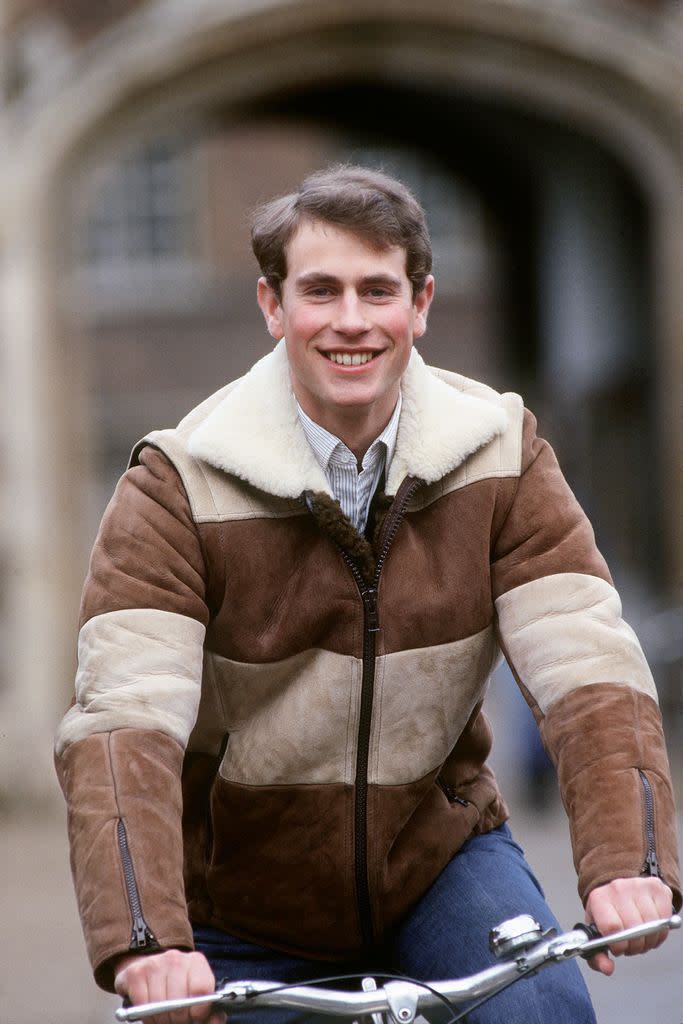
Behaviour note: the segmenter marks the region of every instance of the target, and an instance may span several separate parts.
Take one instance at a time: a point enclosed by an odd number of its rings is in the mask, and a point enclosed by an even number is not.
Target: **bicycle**
[[[674,915],[607,935],[599,935],[592,927],[579,924],[566,933],[557,934],[554,928],[543,933],[540,925],[529,915],[521,915],[503,922],[490,932],[490,949],[501,963],[460,979],[426,983],[404,978],[381,975],[389,979],[378,988],[375,978],[360,976],[362,991],[347,991],[316,987],[322,983],[346,980],[342,978],[319,979],[314,983],[281,984],[267,981],[231,981],[223,983],[213,994],[119,1008],[115,1014],[118,1021],[129,1022],[198,1005],[212,1005],[223,1009],[251,1007],[304,1010],[378,1024],[413,1024],[418,1012],[443,1004],[447,1006],[453,1014],[448,1024],[454,1024],[508,986],[550,965],[580,956],[586,959],[614,943],[644,936],[663,929],[681,928],[681,916]],[[459,1014],[457,1007],[476,1001]]]

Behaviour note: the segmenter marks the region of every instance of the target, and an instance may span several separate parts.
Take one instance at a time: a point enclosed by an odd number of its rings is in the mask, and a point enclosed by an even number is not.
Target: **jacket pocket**
[[[459,795],[451,785],[445,781],[441,775],[436,778],[436,784],[441,790],[450,804],[458,804],[464,807],[468,807],[471,805],[471,801]]]

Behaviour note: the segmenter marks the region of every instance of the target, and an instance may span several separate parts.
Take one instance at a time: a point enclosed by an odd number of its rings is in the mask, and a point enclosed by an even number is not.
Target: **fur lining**
[[[284,342],[280,342],[273,351],[256,363],[244,377],[240,378],[190,435],[188,443],[189,453],[274,495],[285,498],[296,498],[308,490],[332,495],[330,488],[301,427],[295,399],[292,391]]]
[[[271,494],[286,498],[297,498],[306,491],[331,495],[330,487],[308,443],[300,423],[291,386],[285,343],[280,341],[273,352],[258,361],[247,374],[199,407],[181,425],[181,432],[188,434],[188,453]],[[394,495],[407,474],[432,484],[457,467],[470,455],[504,431],[509,423],[499,395],[493,390],[454,373],[428,368],[414,348],[402,384],[403,401],[395,453],[389,470],[386,491]]]
[[[428,367],[414,348],[402,382],[403,400],[395,454],[390,467],[387,482],[387,493],[395,494],[403,479],[408,475],[418,477],[428,484],[434,483],[456,468],[470,455],[502,433],[508,425],[508,418],[499,395],[492,389],[456,374]]]
[[[353,524],[343,512],[338,501],[326,494],[318,493],[307,496],[307,504],[319,527],[325,533],[346,553],[351,557],[358,567],[366,583],[370,584],[374,576],[376,564],[373,550],[368,540],[356,530]]]

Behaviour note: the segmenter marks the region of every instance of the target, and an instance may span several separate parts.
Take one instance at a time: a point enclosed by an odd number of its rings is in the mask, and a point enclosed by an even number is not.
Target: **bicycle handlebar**
[[[318,988],[311,984],[287,986],[275,982],[257,981],[230,982],[211,994],[120,1008],[114,1013],[118,1021],[127,1022],[141,1020],[155,1015],[207,1004],[223,1008],[248,1005],[305,1009],[325,1014],[355,1016],[386,1012],[399,1024],[412,1024],[418,1010],[437,1005],[441,996],[457,1005],[482,996],[492,995],[516,980],[549,965],[579,956],[589,957],[615,943],[641,937],[665,929],[681,928],[681,917],[677,914],[603,936],[595,936],[585,925],[577,925],[571,931],[557,935],[545,935],[539,941],[533,940],[502,963],[460,979],[427,983],[424,987],[417,982],[390,979],[380,988],[355,992]]]

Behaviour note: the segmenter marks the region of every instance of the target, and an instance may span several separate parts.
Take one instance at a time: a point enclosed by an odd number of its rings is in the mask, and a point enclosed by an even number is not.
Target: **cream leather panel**
[[[131,609],[106,613],[91,618],[80,631],[78,645],[79,666],[76,678],[76,703],[66,714],[59,728],[56,740],[57,753],[61,753],[66,746],[94,734],[122,728],[159,729],[184,746],[193,727],[199,705],[203,642],[205,629],[201,623],[180,614],[153,609]]]
[[[508,656],[521,680],[545,713],[559,699],[582,685],[607,682],[626,685],[657,699],[654,682],[637,638],[621,617],[621,601],[613,586],[598,577],[575,573],[564,573],[549,576],[522,585],[498,598],[496,605],[502,642]]]
[[[252,785],[353,783],[355,779],[361,692],[362,664],[359,659],[314,649],[279,662],[255,666],[216,657],[208,659],[205,680],[206,712],[202,706],[189,749],[217,751],[223,732],[230,734],[220,771],[225,780]],[[483,692],[497,652],[491,626],[475,636],[449,644],[386,655],[377,659],[369,768],[369,782],[392,785],[418,780],[447,757]]]

